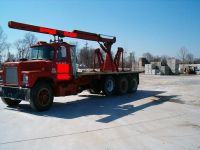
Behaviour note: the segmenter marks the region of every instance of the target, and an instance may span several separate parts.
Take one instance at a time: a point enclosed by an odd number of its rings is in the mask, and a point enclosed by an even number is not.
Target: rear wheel
[[[51,106],[53,102],[53,92],[51,86],[49,84],[42,82],[41,83],[37,83],[33,88],[31,92],[30,104],[33,109],[37,111],[43,111],[48,110]]]
[[[129,86],[128,80],[126,76],[122,76],[117,79],[116,94],[122,95],[127,93],[128,89],[128,84]]]
[[[128,89],[128,93],[135,93],[137,91],[138,85],[138,80],[134,77],[129,77],[129,82]]]
[[[105,77],[104,81],[103,79],[103,84],[102,89],[103,93],[108,96],[113,95],[115,91],[115,79],[111,76],[107,76],[109,77]]]
[[[12,100],[8,98],[1,98],[3,102],[4,103],[9,106],[14,107],[12,106],[16,106],[22,101],[20,100]]]

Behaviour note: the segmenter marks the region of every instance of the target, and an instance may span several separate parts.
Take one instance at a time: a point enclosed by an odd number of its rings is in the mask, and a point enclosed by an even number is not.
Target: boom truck
[[[114,58],[112,57],[111,50],[112,45],[116,42],[116,37],[109,36],[93,33],[76,30],[71,32],[38,26],[31,25],[12,21],[7,23],[10,28],[47,34],[54,36],[54,40],[50,40],[49,43],[42,41],[38,42],[30,47],[29,57],[26,59],[22,59],[17,62],[6,62],[1,73],[2,82],[0,85],[0,97],[5,104],[9,106],[17,106],[22,101],[29,101],[32,108],[37,111],[44,111],[49,109],[52,105],[54,97],[72,95],[78,94],[84,90],[89,90],[90,93],[95,94],[100,94],[100,92],[107,96],[110,96],[116,94],[121,95],[127,93],[136,92],[139,82],[139,71],[128,71],[124,69],[123,60],[123,48],[119,47]],[[95,50],[95,55],[94,59],[93,70],[89,72],[77,72],[76,47],[75,46],[63,41],[63,37],[67,37],[91,41],[95,41],[99,43],[100,47]],[[104,58],[102,54],[102,50],[105,54]]]

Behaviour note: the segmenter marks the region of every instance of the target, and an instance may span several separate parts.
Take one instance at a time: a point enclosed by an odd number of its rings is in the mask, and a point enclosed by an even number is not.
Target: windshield
[[[54,55],[53,47],[49,46],[35,46],[37,47],[32,47],[30,51],[31,51],[29,57],[30,60],[39,59],[53,59],[53,53]]]

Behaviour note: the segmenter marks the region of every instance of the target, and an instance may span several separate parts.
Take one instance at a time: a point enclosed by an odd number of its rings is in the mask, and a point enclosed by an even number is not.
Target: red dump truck
[[[116,94],[121,95],[127,93],[136,92],[139,82],[139,71],[125,71],[123,65],[123,48],[118,48],[117,53],[113,59],[111,52],[111,47],[116,41],[115,37],[75,30],[71,32],[48,28],[10,21],[8,24],[10,28],[47,34],[54,35],[54,40],[50,40],[49,43],[41,41],[31,46],[28,58],[24,58],[16,62],[8,62],[4,63],[2,72],[1,73],[2,82],[0,85],[0,97],[5,104],[9,106],[17,106],[22,100],[29,101],[32,108],[37,111],[44,111],[49,109],[52,105],[54,97],[64,96],[78,94],[84,90],[88,90],[93,94],[98,94],[102,93],[107,96],[110,96]],[[95,50],[95,54],[93,68],[90,72],[77,72],[76,46],[63,41],[64,37],[76,38],[91,41],[95,41],[99,43],[100,47]],[[106,53],[104,58],[102,52]]]

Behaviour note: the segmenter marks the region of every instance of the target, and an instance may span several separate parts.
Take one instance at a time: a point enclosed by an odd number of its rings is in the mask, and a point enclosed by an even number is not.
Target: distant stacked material
[[[160,69],[160,68],[162,65],[161,61],[156,61],[158,62],[152,62],[150,63],[158,68],[156,69]]]
[[[145,64],[148,64],[149,63],[146,58],[142,58],[144,57],[140,58],[139,59],[139,70],[144,70],[145,68]]]
[[[168,65],[170,69],[173,74],[178,74],[179,72],[179,67],[177,59],[173,58],[169,59],[167,59],[167,65]]]
[[[150,74],[148,75],[154,74],[155,75],[159,73],[159,70],[155,68],[157,67],[153,64],[145,64],[145,74]]]
[[[161,66],[160,71],[162,76],[163,75],[170,75],[170,68],[167,66]]]
[[[150,64],[145,64],[145,74],[151,74],[152,65]]]
[[[160,74],[160,73],[159,69],[152,69],[151,72],[152,75],[156,75]]]
[[[146,66],[144,65],[149,63],[148,62],[146,58],[141,57],[140,59],[139,57],[139,65],[142,66]]]

